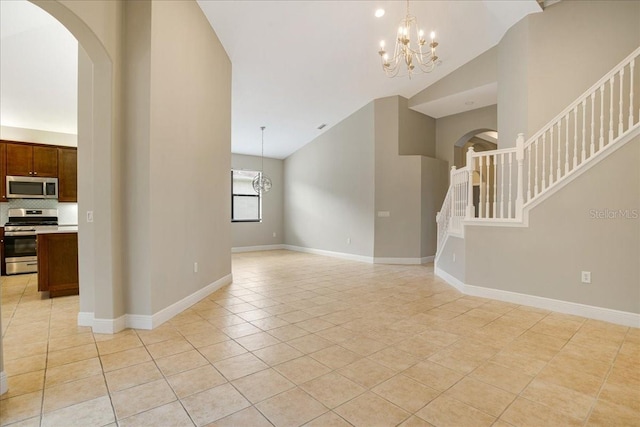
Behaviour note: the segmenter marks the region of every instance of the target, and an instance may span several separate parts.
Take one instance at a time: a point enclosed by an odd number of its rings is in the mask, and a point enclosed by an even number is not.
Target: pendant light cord
[[[261,142],[261,176],[263,175],[264,171],[264,134],[265,126],[261,126],[262,135]]]

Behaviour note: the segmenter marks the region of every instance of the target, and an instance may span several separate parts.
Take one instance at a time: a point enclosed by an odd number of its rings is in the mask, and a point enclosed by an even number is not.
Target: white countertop
[[[41,234],[45,234],[66,233],[77,232],[78,230],[78,226],[76,225],[59,225],[57,228],[53,229],[45,230],[41,230],[36,232],[37,235]]]

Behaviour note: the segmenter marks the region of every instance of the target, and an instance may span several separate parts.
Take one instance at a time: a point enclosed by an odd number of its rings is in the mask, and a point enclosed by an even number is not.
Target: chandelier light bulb
[[[420,39],[422,39],[424,35],[424,31],[423,30],[419,30],[419,35]]]
[[[430,37],[432,41],[435,39],[435,32],[433,31],[430,33]]]
[[[385,12],[385,10],[383,9],[377,9],[375,12],[375,16],[379,18],[383,16],[384,16]]]
[[[385,46],[385,42],[383,39],[380,43],[380,46],[381,50],[384,50]]]

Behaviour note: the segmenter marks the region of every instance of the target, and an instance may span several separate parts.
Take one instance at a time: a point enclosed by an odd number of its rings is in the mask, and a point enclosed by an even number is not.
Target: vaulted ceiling
[[[508,29],[529,13],[541,11],[536,0],[488,1],[411,1],[410,8],[425,32],[436,31],[442,63],[432,73],[391,79],[384,77],[377,52],[380,39],[391,44],[399,23],[405,13],[406,3],[399,1],[225,1],[197,0],[232,60],[232,152],[260,155],[260,126],[265,126],[265,156],[277,158],[286,157],[373,99],[393,95],[412,96],[498,43]],[[74,133],[76,126],[77,43],[57,21],[26,1],[1,1],[1,64],[0,121],[2,125]],[[373,13],[380,8],[386,9],[384,17],[376,18]],[[324,123],[328,124],[321,132],[316,128]],[[446,113],[453,111],[448,104]]]

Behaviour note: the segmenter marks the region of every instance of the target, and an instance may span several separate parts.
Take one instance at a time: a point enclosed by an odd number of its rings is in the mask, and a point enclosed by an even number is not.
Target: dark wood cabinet
[[[15,176],[57,177],[58,171],[58,163],[57,148],[53,146],[42,146],[30,144],[6,143],[6,175]]]
[[[38,265],[38,291],[49,291],[49,297],[53,297],[79,294],[78,257],[78,245],[77,232],[64,233],[38,234],[37,239]]]
[[[8,201],[6,194],[6,143],[0,143],[0,202],[4,202]]]
[[[0,227],[0,268],[1,272],[0,273],[2,276],[6,275],[5,257],[4,248],[4,227]]]
[[[57,148],[58,162],[58,178],[59,182],[58,195],[58,202],[77,202],[77,149],[73,148]]]

